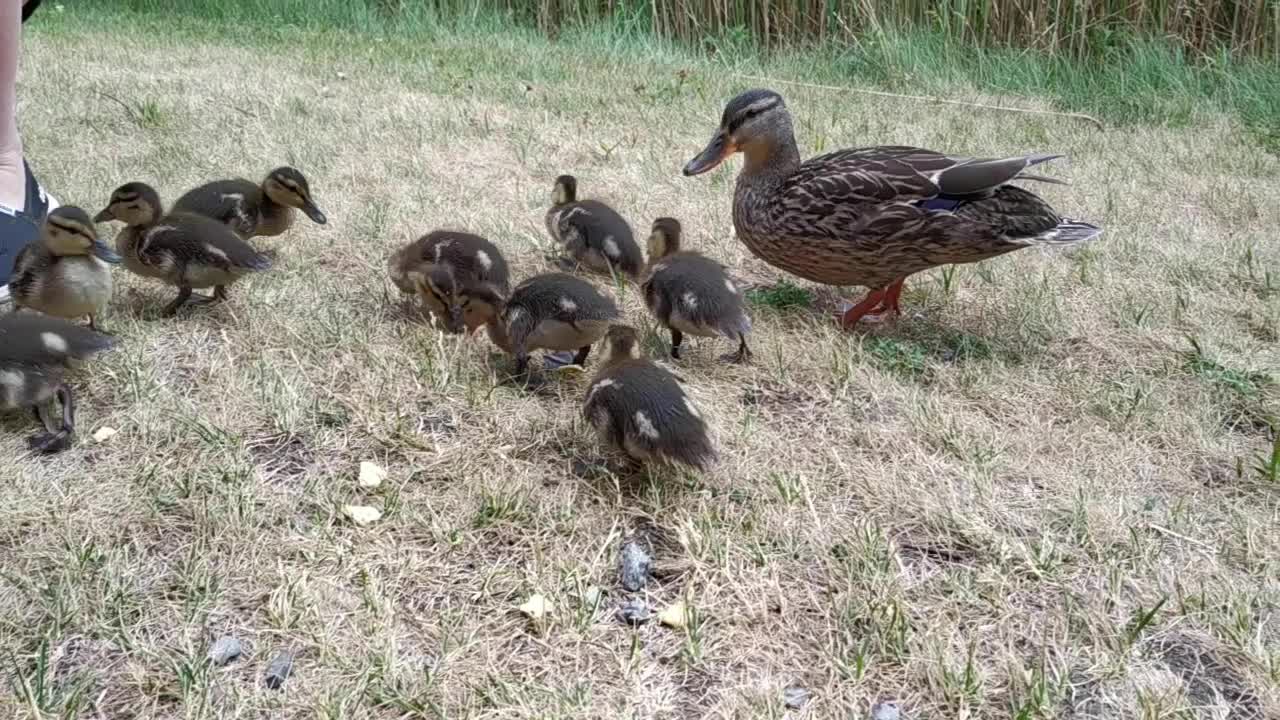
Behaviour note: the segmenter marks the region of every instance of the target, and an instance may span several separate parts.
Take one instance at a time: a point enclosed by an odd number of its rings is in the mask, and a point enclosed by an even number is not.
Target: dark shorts
[[[26,191],[25,210],[17,212],[0,204],[0,285],[7,284],[11,275],[18,251],[37,239],[40,225],[43,221],[48,209],[48,201],[28,166],[24,163],[26,170]]]

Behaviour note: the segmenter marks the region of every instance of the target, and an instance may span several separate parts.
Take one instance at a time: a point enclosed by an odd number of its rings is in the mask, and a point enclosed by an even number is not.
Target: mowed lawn
[[[0,714],[5,717],[180,718],[862,718],[876,701],[897,700],[905,717],[1265,718],[1280,712],[1280,448],[1272,453],[1280,348],[1280,164],[1227,119],[1205,114],[1193,128],[1122,127],[773,84],[789,101],[803,154],[867,144],[911,144],[972,155],[1065,152],[1050,170],[1070,186],[1036,186],[1061,212],[1105,225],[1101,241],[1065,253],[1034,250],[912,278],[899,321],[842,334],[826,314],[836,292],[797,281],[798,293],[734,239],[729,214],[737,159],[707,177],[683,178],[679,169],[711,136],[727,98],[753,84],[706,60],[585,41],[554,43],[519,34],[382,40],[334,34],[166,34],[160,25],[38,25],[26,33],[19,115],[33,165],[60,201],[98,211],[118,183],[145,179],[170,201],[195,183],[293,164],[305,172],[330,224],[299,223],[284,237],[257,241],[277,254],[274,270],[231,287],[231,302],[159,318],[174,290],[118,271],[114,303],[102,322],[121,343],[74,375],[81,431],[75,448],[52,459],[24,454],[28,415],[0,419]],[[496,241],[520,278],[549,269],[543,219],[555,175],[577,174],[582,192],[617,204],[642,237],[656,215],[679,217],[690,243],[756,285],[752,365],[732,368],[715,360],[731,343],[695,339],[677,369],[712,426],[723,458],[713,472],[615,475],[578,409],[589,376],[562,374],[536,394],[500,382],[511,366],[485,338],[443,337],[406,310],[384,267],[393,248],[433,228],[467,229]],[[632,597],[689,607],[685,628],[622,625],[614,610]],[[618,548],[630,538],[654,553],[656,576],[638,597],[622,591]],[[632,286],[613,290],[656,358],[667,350]],[[244,655],[223,668],[205,662],[211,643],[228,634],[244,643]],[[280,690],[263,684],[269,661],[284,649],[297,653],[292,674]],[[359,528],[340,513],[346,503],[379,507],[382,520]],[[385,466],[389,480],[373,491],[356,483],[362,460]],[[539,592],[553,609],[533,623],[516,608]],[[987,98],[957,86],[953,98],[1044,107],[1033,99]],[[799,709],[783,702],[788,687],[811,693]],[[101,444],[90,436],[105,425],[119,432]]]

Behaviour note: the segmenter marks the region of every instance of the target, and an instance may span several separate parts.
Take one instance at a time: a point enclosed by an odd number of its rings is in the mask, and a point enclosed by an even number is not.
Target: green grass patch
[[[863,346],[873,364],[880,369],[908,380],[917,380],[926,376],[929,370],[929,358],[924,348],[917,343],[886,336],[868,337]]]
[[[811,307],[814,301],[812,292],[789,281],[783,280],[772,286],[750,289],[745,296],[752,305],[772,308],[780,311],[784,311]]]
[[[1227,53],[1194,55],[1165,40],[1109,31],[1086,57],[961,42],[950,33],[926,27],[872,29],[860,34],[857,42],[826,42],[788,49],[762,48],[741,27],[717,31],[696,44],[675,42],[654,34],[652,19],[641,9],[571,13],[550,27],[533,3],[510,2],[483,8],[453,0],[414,3],[385,0],[247,0],[190,0],[179,5],[162,0],[83,0],[65,11],[43,10],[32,27],[104,29],[115,23],[142,24],[165,37],[219,35],[235,43],[309,43],[331,47],[335,34],[352,33],[377,36],[391,56],[404,60],[419,57],[423,40],[501,34],[531,42],[551,42],[542,32],[554,29],[555,42],[567,49],[607,54],[611,58],[659,55],[719,72],[742,72],[840,85],[863,85],[914,94],[954,96],[958,87],[994,94],[1048,98],[1062,110],[1090,113],[1111,124],[1150,122],[1178,125],[1191,124],[1209,112],[1229,113],[1267,151],[1280,154],[1280,59],[1241,58]]]
[[[1186,353],[1186,369],[1211,384],[1245,397],[1252,397],[1260,394],[1263,389],[1273,384],[1273,380],[1269,374],[1252,370],[1243,370],[1226,367],[1206,354],[1197,339],[1191,338],[1192,349]]]

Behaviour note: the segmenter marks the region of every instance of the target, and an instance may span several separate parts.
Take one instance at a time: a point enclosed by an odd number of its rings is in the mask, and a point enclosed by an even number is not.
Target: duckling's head
[[[562,175],[556,178],[553,190],[553,195],[552,199],[553,205],[562,205],[568,203],[575,202],[577,198],[577,182],[575,177],[570,175]]]
[[[158,220],[164,214],[158,193],[151,186],[141,182],[131,182],[118,187],[111,195],[108,205],[93,218],[94,222],[104,222],[112,220],[119,220],[131,226],[147,225]]]
[[[605,337],[606,351],[606,364],[611,364],[640,357],[640,350],[638,334],[632,326],[616,324],[611,325]]]
[[[758,151],[767,152],[784,143],[794,141],[790,115],[781,96],[772,90],[764,89],[754,89],[741,93],[730,101],[724,110],[719,128],[707,146],[683,168],[684,175],[691,176],[707,172],[737,152],[747,152],[750,159],[752,153]]]
[[[465,328],[469,331],[487,323],[500,313],[504,301],[501,292],[486,284],[469,287],[461,285],[446,266],[436,265],[428,272],[411,272],[410,276],[423,300],[440,314],[448,332],[460,332]]]
[[[288,166],[283,166],[273,170],[264,180],[262,184],[263,191],[270,199],[278,204],[299,209],[317,224],[325,225],[328,219],[315,203],[312,197],[308,182],[304,175],[296,169]]]
[[[647,248],[650,262],[655,262],[680,250],[681,240],[681,226],[678,220],[666,216],[655,220],[652,226],[651,233],[647,242]]]
[[[73,206],[61,206],[49,212],[42,227],[42,242],[53,254],[61,256],[95,256],[109,263],[119,263],[123,259],[99,239],[93,222],[83,209]]]

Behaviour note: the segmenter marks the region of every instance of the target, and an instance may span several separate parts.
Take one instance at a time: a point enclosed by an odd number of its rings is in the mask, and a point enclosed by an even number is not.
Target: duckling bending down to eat
[[[528,379],[529,352],[539,349],[557,351],[576,351],[572,363],[584,367],[592,345],[603,337],[611,324],[619,318],[619,311],[615,302],[590,283],[566,273],[549,273],[528,278],[516,287],[508,301],[496,296],[482,297],[472,291],[475,301],[487,303],[494,310],[487,325],[489,336],[495,345],[516,359],[515,376]]]
[[[562,259],[560,263],[567,270],[581,264],[591,270],[608,275],[615,271],[636,281],[643,269],[643,258],[630,226],[620,214],[603,202],[592,199],[577,200],[577,181],[573,176],[563,175],[556,179],[553,191],[553,203],[545,218],[547,228],[553,240],[562,245],[571,258]]]
[[[84,210],[73,206],[60,206],[50,212],[43,223],[39,242],[27,246],[17,256],[13,275],[9,283],[16,309],[25,307],[56,317],[75,319],[87,316],[90,329],[99,329],[96,321],[112,296],[112,279],[109,264],[121,263],[121,257],[101,241],[89,216]]]
[[[487,239],[470,233],[437,229],[400,248],[388,261],[388,271],[393,282],[404,294],[417,294],[441,325],[449,332],[458,332],[465,328],[469,333],[487,323],[494,312],[490,298],[504,299],[510,292],[509,267],[501,251]]]
[[[759,88],[733,97],[724,110],[719,129],[706,147],[683,168],[686,176],[705,173],[739,151],[746,158],[736,183],[732,217],[738,237],[759,259],[810,281],[836,286],[859,285],[871,289],[867,297],[841,314],[844,328],[851,328],[864,316],[886,312],[900,313],[899,298],[907,276],[944,264],[977,262],[1026,247],[1080,243],[1097,237],[1103,230],[1092,224],[1063,218],[1042,199],[1012,181],[1062,182],[1026,171],[1059,155],[1027,155],[993,159],[954,156],[914,147],[883,146],[837,151],[801,162],[790,115],[779,93]]]
[[[55,317],[31,313],[11,314],[0,317],[0,409],[31,409],[46,431],[27,439],[31,449],[48,454],[59,452],[69,446],[75,427],[75,407],[72,392],[63,382],[64,373],[76,363],[112,346],[115,342],[111,337]],[[60,418],[57,412],[58,402],[62,405]]]
[[[641,286],[645,302],[657,321],[671,332],[671,357],[678,360],[684,333],[705,337],[723,336],[739,342],[737,352],[722,357],[729,362],[747,362],[751,354],[745,339],[752,326],[738,289],[728,277],[722,265],[698,253],[681,250],[681,225],[675,218],[659,218],[654,222],[648,242],[649,260],[649,276]]]
[[[610,328],[606,338],[606,357],[603,365],[591,383],[583,405],[583,415],[595,429],[604,443],[623,452],[637,462],[654,461],[681,464],[704,471],[715,461],[717,455],[700,412],[671,373],[640,356],[638,339],[635,330],[628,326],[617,325]]]
[[[193,288],[214,287],[213,297],[200,296],[194,303],[226,300],[226,286],[248,274],[269,269],[272,262],[243,241],[227,226],[200,215],[180,212],[164,214],[159,196],[154,189],[144,183],[132,182],[121,186],[112,193],[108,206],[94,217],[95,223],[118,219],[127,225],[116,237],[116,245],[126,268],[141,276],[155,278],[179,288],[179,296],[162,311],[165,316],[173,316],[182,305],[192,299]]]
[[[176,212],[189,212],[207,217],[229,226],[243,239],[259,236],[278,236],[291,227],[295,209],[301,211],[316,224],[327,224],[327,217],[314,202],[307,179],[300,171],[288,166],[281,166],[271,171],[260,184],[241,178],[213,181],[189,190],[176,201],[172,209]]]

